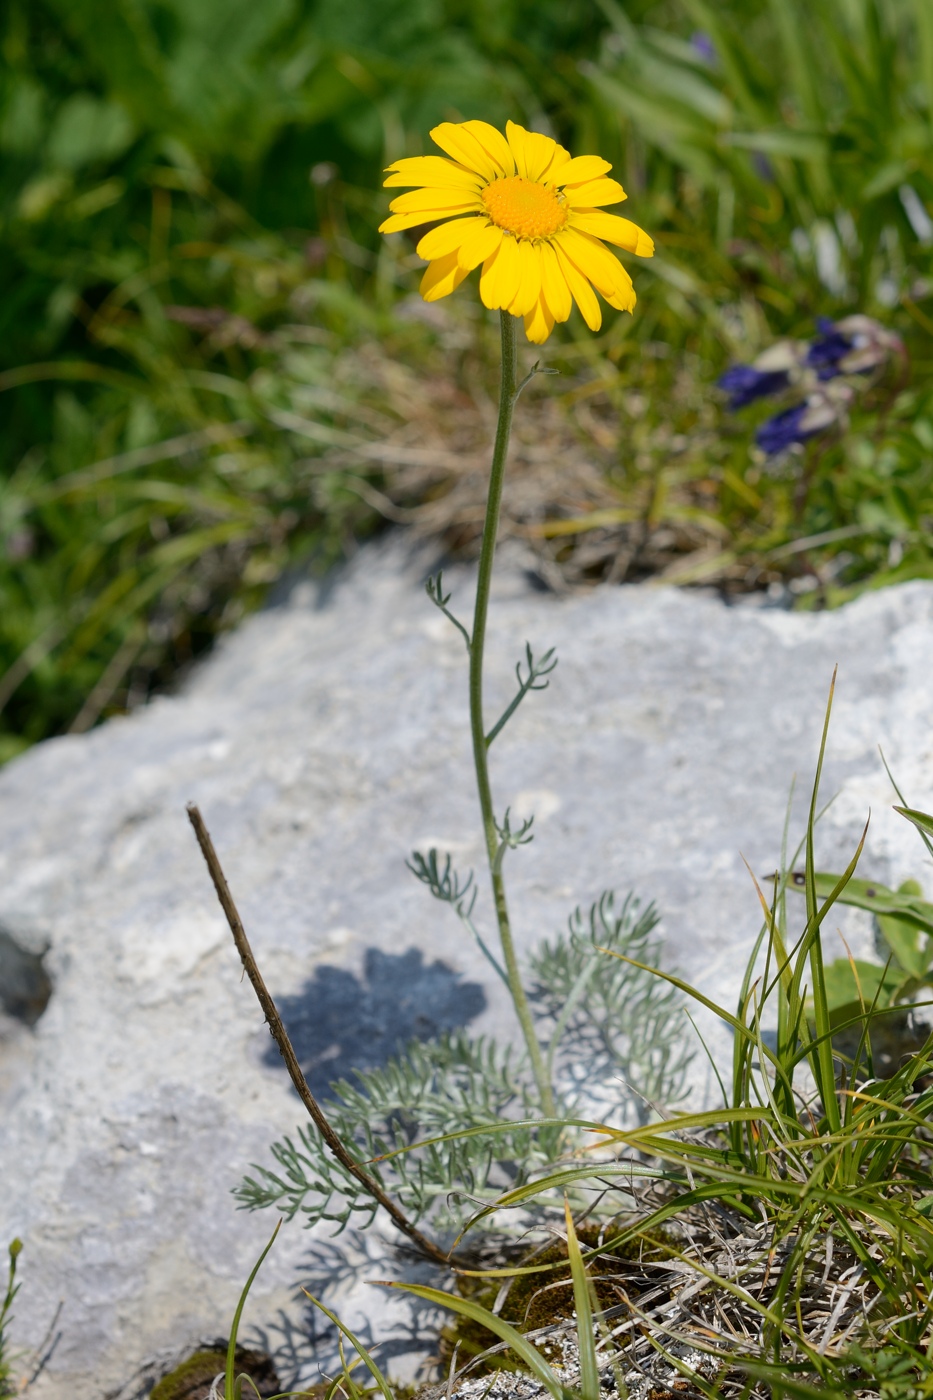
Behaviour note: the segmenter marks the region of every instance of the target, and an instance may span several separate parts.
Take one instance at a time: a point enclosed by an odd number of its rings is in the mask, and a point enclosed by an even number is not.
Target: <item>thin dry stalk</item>
[[[385,1210],[396,1225],[427,1257],[447,1267],[450,1262],[449,1255],[417,1229],[375,1178],[365,1171],[349,1152],[333,1129],[310,1089],[278,1011],[261,975],[209,833],[197,806],[190,802],[186,808],[245,971],[256,994],[272,1036],[275,1041],[296,1091],[322,1137],[337,1159]]]

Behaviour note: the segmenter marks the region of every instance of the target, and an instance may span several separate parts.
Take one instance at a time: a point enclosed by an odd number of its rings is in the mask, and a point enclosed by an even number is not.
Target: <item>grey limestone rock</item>
[[[0,1022],[0,1246],[17,1233],[25,1240],[13,1343],[39,1348],[60,1304],[35,1400],[140,1394],[145,1363],[225,1332],[242,1282],[273,1225],[269,1216],[237,1213],[229,1190],[302,1115],[238,964],[184,812],[187,800],[201,805],[269,984],[293,1025],[314,1082],[385,1058],[404,1036],[463,1025],[512,1038],[511,1013],[482,956],[404,867],[412,847],[448,849],[463,868],[481,863],[466,721],[463,642],[422,594],[423,562],[392,541],[368,548],[324,590],[301,583],[283,603],[251,618],[172,696],[86,735],[43,743],[0,773],[0,964],[11,989]],[[560,599],[534,591],[514,562],[499,581],[489,637],[489,714],[508,700],[523,645],[556,646],[561,660],[548,693],[529,697],[492,753],[499,806],[536,814],[536,841],[508,858],[517,939],[524,950],[609,886],[658,901],[668,958],[710,995],[732,1004],[760,917],[743,855],[759,875],[775,868],[791,775],[809,784],[834,662],[840,670],[823,790],[840,794],[821,826],[819,861],[838,868],[854,849],[869,807],[874,813],[863,868],[884,881],[923,871],[921,846],[892,812],[878,742],[914,805],[933,801],[933,585],[919,582],[865,597],[833,614],[797,615],[654,587],[608,588]],[[424,1321],[360,1280],[384,1275],[388,1231],[357,1242],[303,1231],[287,1225],[256,1286],[248,1312],[288,1368],[289,1350],[313,1378],[316,1348],[296,1283],[326,1277],[349,1325],[392,1335],[383,1356],[399,1373],[430,1348]],[[454,606],[465,615],[471,599],[471,572],[453,570]],[[729,1046],[721,1027],[705,1023],[715,1053]],[[694,1095],[714,1096],[698,1058]],[[44,975],[52,994],[39,1015]]]

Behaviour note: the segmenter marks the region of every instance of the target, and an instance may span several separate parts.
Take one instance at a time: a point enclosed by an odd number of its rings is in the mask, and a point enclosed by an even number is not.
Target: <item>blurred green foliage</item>
[[[675,197],[675,174],[682,175],[680,225],[684,235],[692,228],[705,254],[712,231],[719,250],[771,309],[791,320],[842,305],[893,307],[921,270],[929,272],[933,227],[933,12],[927,0],[776,0],[745,6],[683,0],[680,9],[697,26],[689,40],[663,29],[635,25],[614,0],[602,0],[613,24],[599,63],[583,65],[599,104],[627,130],[637,133],[639,164],[651,189]],[[705,257],[696,272],[707,282],[711,273]]]
[[[395,259],[375,259],[382,162],[456,106],[533,120],[543,111],[533,78],[593,50],[604,22],[595,8],[571,18],[560,4],[369,3],[355,0],[336,6],[288,0],[195,0],[101,5],[98,0],[10,0],[0,19],[0,383],[4,406],[0,501],[0,760],[49,733],[87,724],[166,681],[299,553],[317,550],[325,562],[377,517],[337,480],[308,473],[309,445],[269,423],[270,403],[294,407],[309,388],[333,386],[334,365],[347,345],[389,337]],[[342,423],[367,394],[359,383],[343,406],[317,400],[311,412],[321,423]]]
[[[360,346],[438,370],[433,331],[396,313],[418,283],[410,238],[379,242],[375,229],[386,204],[378,173],[388,160],[423,149],[436,120],[477,116],[547,127],[576,150],[599,150],[621,170],[639,222],[658,234],[658,257],[638,267],[639,308],[634,319],[611,316],[598,340],[571,326],[548,352],[576,376],[595,380],[621,412],[615,487],[653,525],[675,510],[698,513],[740,573],[802,537],[849,530],[819,548],[836,558],[833,588],[932,572],[933,438],[929,341],[933,287],[933,13],[927,0],[584,0],[573,6],[551,0],[267,0],[8,0],[0,15],[0,393],[0,761],[30,742],[131,704],[168,679],[298,557],[328,561],[379,520],[347,473],[321,465],[320,449],[366,413],[396,423],[403,413],[352,358]],[[858,309],[878,315],[908,337],[914,377],[884,416],[869,414],[800,482],[768,474],[749,454],[745,428],[723,430],[710,386],[730,358],[748,358],[777,334],[809,334],[814,316]],[[281,427],[287,413],[314,420],[317,437]],[[379,463],[351,460],[357,478],[380,484]]]
[[[692,440],[680,463],[659,466],[652,475],[695,482],[704,504],[722,527],[721,552],[680,573],[683,580],[731,577],[751,582],[788,572],[807,601],[840,602],[856,587],[933,576],[933,358],[930,347],[933,282],[933,9],[926,0],[770,0],[743,6],[687,0],[638,24],[615,0],[601,0],[612,25],[596,61],[582,65],[601,127],[616,136],[630,186],[657,212],[659,254],[642,272],[663,285],[641,294],[650,307],[626,331],[699,354],[706,390],[725,359],[747,360],[778,336],[809,337],[817,317],[865,311],[904,334],[913,366],[905,381],[876,388],[853,413],[850,431],[816,443],[796,460],[766,463],[749,451],[750,423],[720,416],[714,432],[697,433],[701,414],[679,415],[678,429]],[[774,409],[762,403],[752,417],[758,422]]]

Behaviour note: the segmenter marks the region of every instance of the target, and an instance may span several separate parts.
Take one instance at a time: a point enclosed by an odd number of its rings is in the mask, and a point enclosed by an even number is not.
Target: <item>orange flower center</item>
[[[518,237],[531,240],[551,236],[563,227],[567,218],[567,211],[555,190],[519,175],[495,180],[481,191],[481,196],[489,216],[494,224]]]

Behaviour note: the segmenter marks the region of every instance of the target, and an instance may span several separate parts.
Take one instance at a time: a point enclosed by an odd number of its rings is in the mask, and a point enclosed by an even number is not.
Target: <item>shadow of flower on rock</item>
[[[318,967],[299,993],[277,998],[279,1009],[312,1092],[319,1098],[326,1098],[331,1084],[342,1078],[354,1083],[354,1071],[381,1067],[413,1039],[427,1040],[464,1026],[486,1008],[486,996],[480,984],[461,980],[460,975],[438,960],[427,964],[419,948],[392,955],[372,947],[365,951],[363,978],[346,969],[326,964]],[[275,1044],[268,1045],[263,1056],[265,1064],[285,1069]]]

